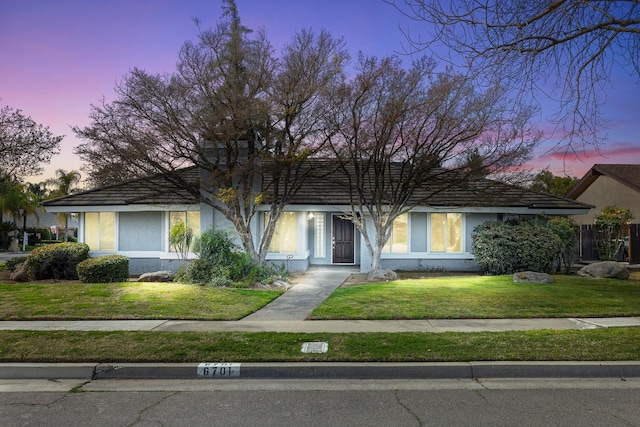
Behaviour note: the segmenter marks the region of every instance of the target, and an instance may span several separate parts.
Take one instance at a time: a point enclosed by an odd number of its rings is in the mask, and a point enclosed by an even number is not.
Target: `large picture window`
[[[200,211],[171,211],[169,214],[169,229],[175,225],[181,222],[185,223],[186,227],[191,229],[193,234],[194,242],[196,237],[200,235]],[[173,252],[175,250],[169,246],[169,250]]]
[[[463,252],[462,243],[462,237],[463,233],[462,226],[462,213],[431,213],[431,252],[454,253],[459,253]]]
[[[282,212],[277,222],[268,250],[269,252],[284,253],[296,253],[298,250],[298,225],[297,221],[298,215],[296,212]],[[268,222],[269,214],[265,212],[265,224]]]
[[[405,213],[398,216],[394,221],[392,227],[391,236],[383,248],[383,252],[388,253],[408,253],[408,214]]]
[[[115,212],[91,212],[85,214],[85,243],[89,246],[92,251],[99,251],[112,252],[116,250],[115,239],[116,232],[115,221],[116,216]]]

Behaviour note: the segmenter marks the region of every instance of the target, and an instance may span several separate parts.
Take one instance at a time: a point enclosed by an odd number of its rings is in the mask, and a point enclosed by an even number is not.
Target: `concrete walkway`
[[[315,308],[319,305],[352,274],[360,271],[353,267],[312,267],[302,276],[301,281],[278,298],[267,305],[260,310],[242,319],[241,322],[266,321],[288,321],[303,320],[307,318]]]

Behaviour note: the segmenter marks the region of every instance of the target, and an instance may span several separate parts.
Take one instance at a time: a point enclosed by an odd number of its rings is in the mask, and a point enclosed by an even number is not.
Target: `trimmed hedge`
[[[49,245],[35,248],[27,258],[27,266],[28,276],[30,280],[54,279],[70,280],[74,280],[78,279],[76,268],[79,263],[89,257],[89,246],[84,243],[75,243],[67,242],[63,243]]]
[[[94,258],[87,259],[81,262],[77,266],[77,274],[80,280],[85,283],[106,283],[127,281],[129,277],[129,260],[126,256],[118,255],[107,255]]]

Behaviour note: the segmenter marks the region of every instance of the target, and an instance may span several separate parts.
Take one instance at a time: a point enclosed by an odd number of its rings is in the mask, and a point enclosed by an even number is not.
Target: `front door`
[[[352,264],[355,262],[354,257],[354,225],[351,221],[343,219],[338,216],[333,216],[333,220],[332,261],[335,264]]]

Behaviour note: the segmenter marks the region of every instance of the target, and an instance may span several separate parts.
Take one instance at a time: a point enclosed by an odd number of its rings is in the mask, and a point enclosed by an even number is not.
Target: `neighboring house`
[[[607,206],[614,206],[629,209],[635,220],[640,221],[640,165],[626,164],[595,164],[567,194],[566,197],[576,201],[595,206],[592,210],[586,213],[572,217],[578,224],[593,224],[595,216],[602,212],[603,208]]]
[[[595,164],[567,194],[566,197],[579,202],[595,206],[592,210],[583,214],[572,216],[573,220],[581,226],[581,259],[585,261],[597,260],[598,256],[592,236],[587,231],[594,222],[594,218],[607,206],[614,206],[629,209],[633,215],[629,238],[626,242],[619,260],[623,261],[628,259],[632,263],[640,263],[640,164]]]
[[[168,236],[171,225],[182,219],[196,231],[203,231],[211,227],[232,229],[230,223],[209,205],[199,203],[189,192],[175,187],[159,177],[104,187],[44,202],[47,212],[74,212],[79,214],[79,240],[88,243],[94,255],[118,253],[129,257],[131,274],[177,267],[178,255],[169,249]],[[383,267],[392,269],[421,270],[477,271],[472,252],[471,232],[479,224],[512,216],[537,214],[560,215],[586,214],[591,206],[563,198],[538,193],[481,178],[458,188],[442,191],[422,205],[397,219],[383,255]],[[349,191],[344,184],[325,178],[308,179],[283,212],[271,244],[267,261],[286,264],[291,271],[305,270],[311,265],[358,265],[363,272],[368,270],[370,261],[366,246],[352,222],[342,217],[349,208]],[[267,207],[255,217],[253,232],[256,237],[262,235]],[[199,185],[199,173],[195,167],[181,170],[183,180]]]

